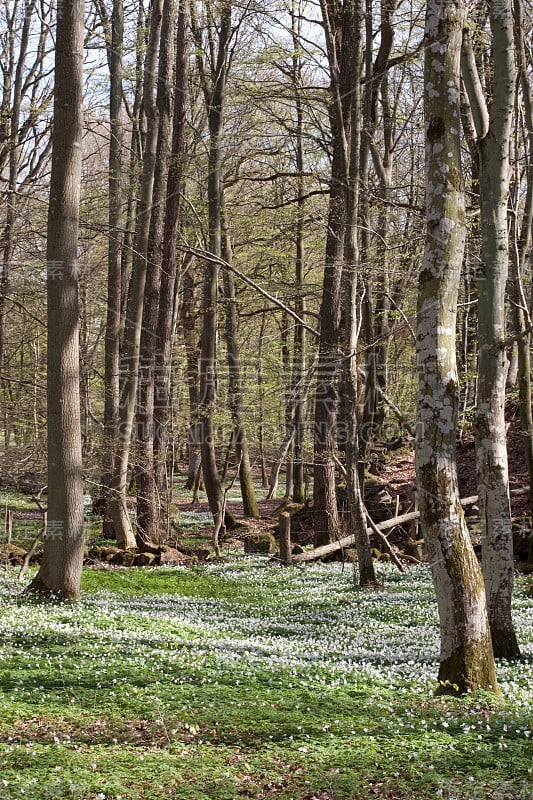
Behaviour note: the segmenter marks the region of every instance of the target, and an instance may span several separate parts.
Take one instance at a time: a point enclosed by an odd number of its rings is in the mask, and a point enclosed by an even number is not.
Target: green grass
[[[352,572],[333,565],[296,570],[269,566],[264,559],[238,559],[231,563],[191,568],[85,570],[82,601],[74,606],[39,603],[19,595],[13,572],[0,572],[0,798],[7,799],[149,800],[240,800],[246,798],[357,800],[364,798],[532,800],[533,796],[533,663],[532,598],[527,596],[527,581],[518,581],[514,616],[525,656],[519,664],[498,664],[502,701],[484,693],[461,700],[434,698],[438,637],[436,607],[427,571],[417,568],[404,575],[382,567],[383,592],[354,590]]]

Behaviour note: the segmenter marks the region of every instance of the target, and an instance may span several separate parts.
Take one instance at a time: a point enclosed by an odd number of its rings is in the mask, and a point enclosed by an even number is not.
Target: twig
[[[36,496],[32,495],[32,499],[37,505],[43,516],[43,520],[41,528],[34,540],[30,548],[26,554],[18,576],[18,581],[22,582],[31,560],[43,535],[45,534],[47,525],[47,506],[42,502],[41,497],[47,486],[41,488]]]
[[[392,561],[398,568],[400,572],[405,572],[403,566],[399,560],[387,538],[377,527],[363,503],[366,518],[372,531],[379,539],[383,545],[386,551],[390,556]]]
[[[228,492],[232,489],[239,474],[242,461],[242,453],[235,472],[235,473],[231,482],[224,490],[220,512],[217,517],[213,531],[212,542],[215,552],[215,557],[220,558],[219,534],[224,525],[224,520],[226,508]]]

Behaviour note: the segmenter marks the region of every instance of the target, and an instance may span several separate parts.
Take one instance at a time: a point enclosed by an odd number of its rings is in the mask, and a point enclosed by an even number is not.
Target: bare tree
[[[476,447],[476,464],[481,524],[482,560],[494,650],[498,657],[514,658],[520,653],[512,620],[511,605],[514,572],[511,513],[509,495],[505,413],[505,397],[508,363],[505,346],[505,295],[509,260],[508,211],[511,137],[516,78],[512,0],[502,0],[489,6],[492,63],[491,100],[488,105],[477,70],[469,29],[464,27],[462,69],[475,125],[479,163],[481,262],[478,272],[478,390],[474,427]]]
[[[137,394],[140,352],[140,342],[143,304],[146,279],[150,222],[157,147],[158,126],[154,92],[156,77],[157,58],[161,29],[163,0],[157,0],[152,4],[148,47],[146,53],[143,92],[143,107],[147,122],[147,133],[143,156],[143,169],[140,200],[138,205],[134,245],[134,259],[126,311],[123,351],[121,359],[121,397],[109,508],[119,546],[133,549],[136,545],[126,501],[127,477],[133,424]]]
[[[47,414],[48,432],[48,515],[44,554],[40,569],[30,585],[30,591],[51,593],[58,597],[73,600],[79,597],[84,548],[84,517],[79,378],[78,229],[81,177],[81,149],[83,129],[84,0],[63,0],[57,18],[56,39],[52,165],[47,236],[48,368],[47,386],[48,404]]]
[[[438,693],[462,693],[480,688],[497,691],[496,677],[483,579],[470,539],[459,497],[456,460],[456,432],[458,409],[458,379],[456,365],[456,311],[465,236],[464,194],[461,171],[460,106],[460,56],[462,31],[466,15],[462,0],[434,0],[427,6],[425,32],[425,72],[426,192],[427,222],[425,254],[419,278],[417,341],[418,387],[418,410],[416,460],[421,524],[434,582],[439,610],[441,644]]]

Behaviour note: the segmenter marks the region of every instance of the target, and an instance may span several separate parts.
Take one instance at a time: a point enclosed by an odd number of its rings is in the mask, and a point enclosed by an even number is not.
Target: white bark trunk
[[[425,96],[427,229],[425,254],[419,280],[417,355],[419,387],[416,458],[421,524],[436,591],[440,622],[441,646],[439,678],[440,692],[462,693],[479,687],[496,691],[497,687],[482,576],[470,539],[459,497],[455,451],[458,404],[458,383],[455,348],[457,299],[465,235],[465,219],[460,150],[460,48],[465,12],[462,0],[431,0],[427,6],[426,21]]]

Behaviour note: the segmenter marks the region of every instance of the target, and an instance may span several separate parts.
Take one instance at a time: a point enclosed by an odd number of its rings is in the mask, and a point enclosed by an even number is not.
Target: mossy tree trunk
[[[465,220],[460,147],[460,49],[465,10],[462,0],[432,0],[427,7],[425,31],[425,98],[427,231],[424,259],[419,278],[417,334],[418,400],[416,459],[421,525],[433,576],[439,610],[441,646],[438,693],[462,693],[480,688],[497,692],[497,685],[483,579],[470,539],[459,497],[456,461],[456,434],[458,410],[458,383],[455,352],[457,300],[465,241]]]

